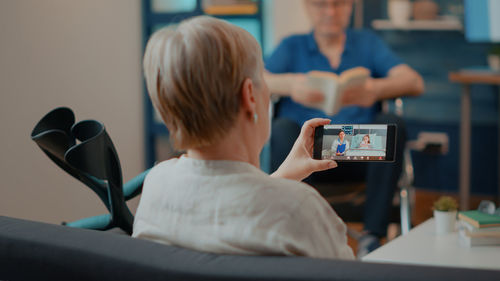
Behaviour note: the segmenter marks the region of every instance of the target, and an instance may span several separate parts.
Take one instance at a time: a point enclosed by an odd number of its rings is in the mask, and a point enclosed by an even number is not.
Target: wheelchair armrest
[[[147,174],[149,173],[150,169],[147,170],[141,173],[123,185],[123,192],[125,200],[126,201],[132,198],[133,198],[142,192],[142,188],[144,180]]]
[[[104,215],[99,215],[85,218],[75,221],[66,223],[66,222],[61,223],[66,226],[77,228],[91,229],[98,230],[106,230],[111,228],[111,215],[109,214],[102,214]]]

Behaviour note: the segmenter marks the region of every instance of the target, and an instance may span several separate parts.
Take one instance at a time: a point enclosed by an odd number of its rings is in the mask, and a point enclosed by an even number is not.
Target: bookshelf
[[[404,24],[398,25],[389,20],[385,20],[381,19],[372,21],[372,28],[379,30],[416,30],[425,31],[423,30],[432,31],[462,31],[463,27],[462,23],[458,19],[450,18],[440,18],[435,20],[410,20]]]
[[[401,3],[396,3],[400,1],[384,0],[377,0],[378,5],[380,10],[377,16],[370,20],[371,27],[377,30],[412,31],[463,31],[463,17],[464,9],[462,0],[431,0],[427,1],[415,0],[406,0]],[[406,14],[407,21],[403,21],[405,17]],[[433,10],[433,5],[435,5],[436,10]],[[372,4],[371,8],[375,8],[374,4]],[[391,21],[391,14],[393,19]]]
[[[243,28],[253,35],[262,47],[264,42],[264,33],[262,6],[262,0],[185,0],[181,1],[177,0],[143,0],[142,5],[143,27],[143,53],[147,42],[152,33],[162,27],[178,23],[185,19],[196,16],[203,15],[208,15],[228,21]],[[154,109],[144,84],[144,126],[145,148],[145,168],[151,168],[157,160],[165,160],[163,159],[158,159],[158,152],[162,139],[168,139],[169,133]]]

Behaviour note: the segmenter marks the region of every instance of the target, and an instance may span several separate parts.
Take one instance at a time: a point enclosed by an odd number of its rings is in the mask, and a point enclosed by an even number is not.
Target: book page
[[[357,67],[344,71],[340,76],[340,80],[344,90],[345,89],[354,86],[360,85],[366,81],[366,79],[370,77],[370,71],[367,69],[363,67]]]
[[[336,114],[338,110],[336,104],[338,97],[339,80],[337,75],[333,73],[327,72],[316,71],[308,72],[307,81],[308,87],[320,91],[324,94],[324,101],[312,105],[312,107],[319,109],[323,111],[328,115],[332,115]]]
[[[370,75],[370,71],[363,67],[356,67],[342,72],[340,76],[330,72],[318,71],[312,71],[308,73],[308,86],[313,89],[323,92],[325,98],[323,102],[312,105],[312,107],[319,109],[330,115],[335,115],[343,107],[341,100],[343,91],[351,87],[363,84]]]

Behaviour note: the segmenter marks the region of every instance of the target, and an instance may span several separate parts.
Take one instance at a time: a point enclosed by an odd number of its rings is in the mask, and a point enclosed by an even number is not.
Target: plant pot
[[[500,55],[493,54],[489,54],[491,55],[488,55],[488,64],[490,68],[491,69],[495,71],[500,71]]]
[[[410,18],[411,12],[411,2],[408,0],[389,0],[388,7],[388,14],[389,18],[394,25],[399,26],[403,26],[407,24]]]
[[[436,229],[436,233],[439,234],[444,234],[449,233],[455,231],[455,225],[456,221],[457,211],[440,211],[434,210],[434,214]]]

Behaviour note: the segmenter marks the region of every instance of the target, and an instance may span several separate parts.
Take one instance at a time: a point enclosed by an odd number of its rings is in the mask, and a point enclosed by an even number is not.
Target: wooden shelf
[[[404,24],[395,24],[389,20],[376,20],[372,21],[372,28],[379,30],[422,30],[435,31],[444,30],[455,31],[459,31],[463,30],[463,26],[461,22],[457,19],[445,18],[434,20],[411,20]]]
[[[205,7],[203,9],[206,14],[213,15],[252,15],[257,13],[258,9],[257,5],[254,2],[253,4],[243,5],[220,5],[216,6],[208,5]]]

